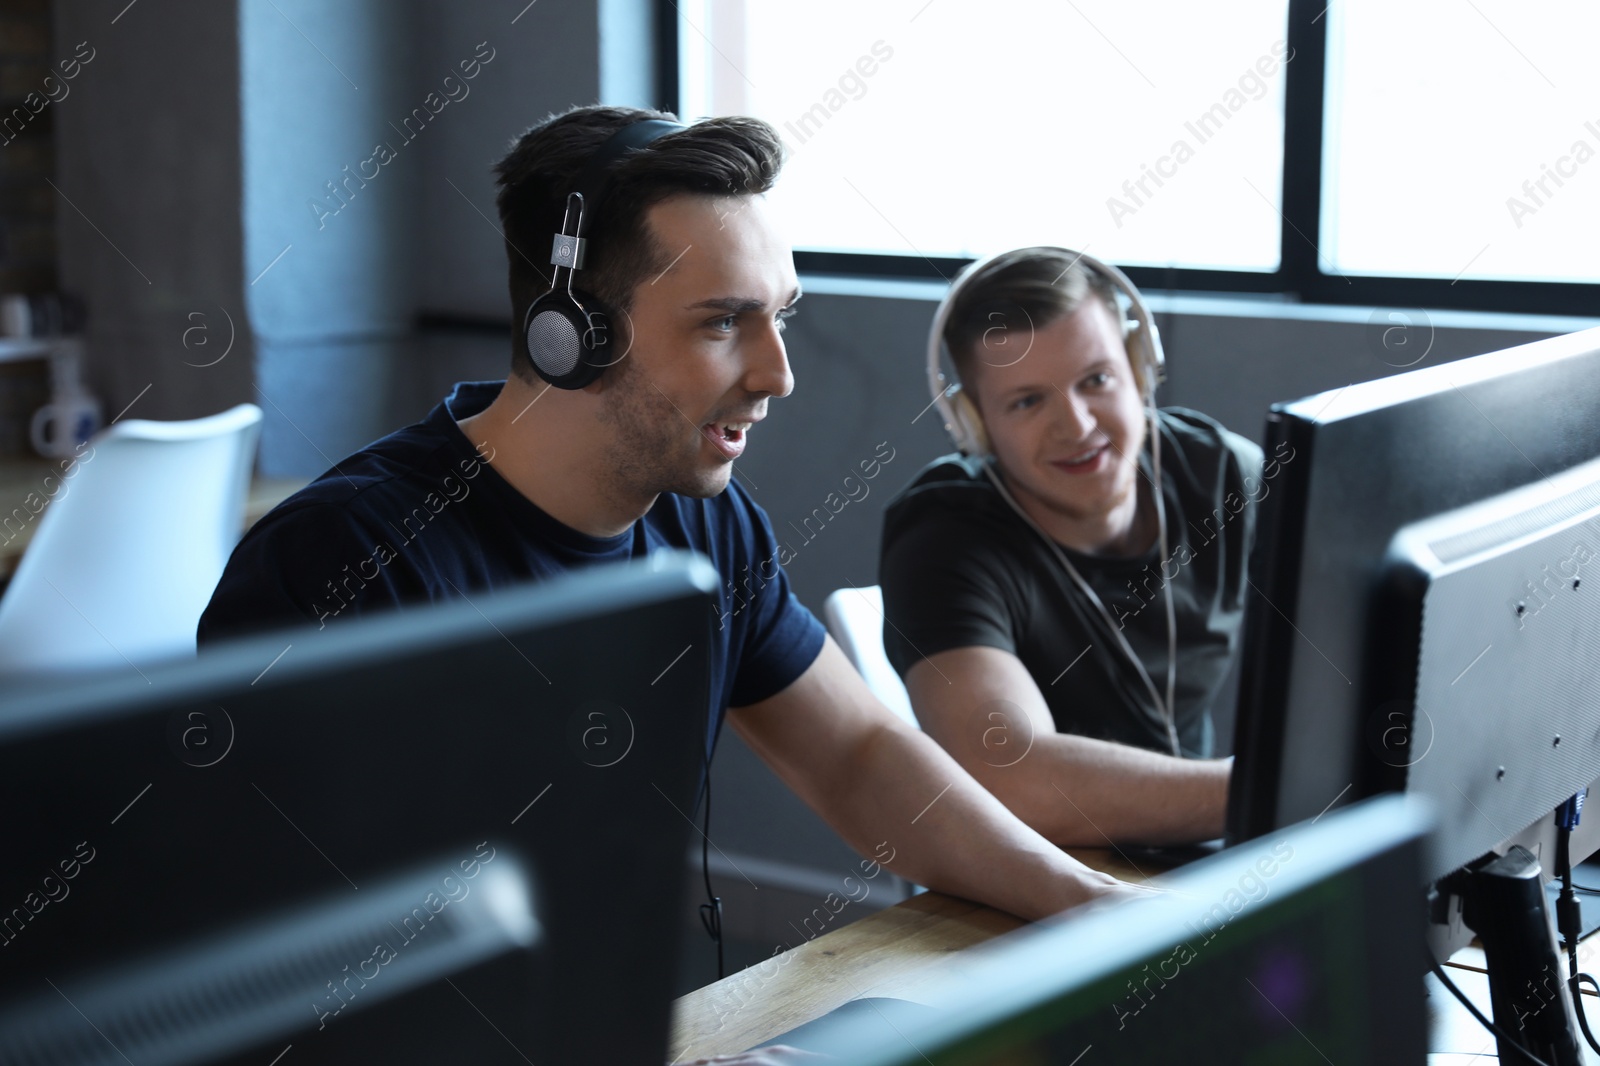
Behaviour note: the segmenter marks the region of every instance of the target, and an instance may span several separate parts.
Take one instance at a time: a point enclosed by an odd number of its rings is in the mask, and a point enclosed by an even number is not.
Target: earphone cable
[[[1158,518],[1159,571],[1165,598],[1168,647],[1166,678],[1166,699],[1162,709],[1166,718],[1169,742],[1174,757],[1182,757],[1182,750],[1175,722],[1175,696],[1177,640],[1175,607],[1171,581],[1164,572],[1169,559],[1168,532],[1164,504],[1164,492],[1161,474],[1161,431],[1158,412],[1152,400],[1148,408],[1151,441],[1153,494]]]
[[[1461,989],[1447,976],[1438,960],[1429,953],[1428,960],[1430,969],[1436,978],[1472,1015],[1481,1025],[1496,1037],[1501,1046],[1508,1047],[1517,1052],[1522,1059],[1534,1066],[1549,1066],[1546,1062],[1529,1050],[1513,1035],[1507,1033],[1483,1013]]]
[[[706,765],[704,784],[704,829],[702,833],[702,872],[706,895],[709,902],[700,904],[699,911],[702,924],[710,938],[715,942],[717,951],[718,980],[725,978],[724,949],[722,931],[722,900],[714,894],[709,875],[709,835],[711,819],[711,778],[708,758]]]
[[[1152,700],[1168,727],[1168,738],[1176,756],[1182,753],[1176,744],[1176,732],[1173,722],[1173,716],[1140,658],[1128,642],[1103,602],[1073,564],[1059,544],[1023,509],[995,471],[993,462],[985,462],[983,471],[1004,500],[1043,541],[1067,573],[1074,584],[1100,615],[1111,635],[1127,659],[1134,667]],[[1158,519],[1164,528],[1164,507],[1158,510]],[[1169,627],[1169,638],[1175,631],[1175,624]],[[1169,655],[1169,677],[1173,661]]]

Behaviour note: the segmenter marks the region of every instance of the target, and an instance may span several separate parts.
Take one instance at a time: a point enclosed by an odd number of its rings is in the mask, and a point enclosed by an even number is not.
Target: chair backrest
[[[914,727],[919,725],[906,690],[899,676],[887,658],[882,641],[882,628],[885,623],[881,590],[879,586],[837,589],[825,599],[823,614],[825,626],[878,699]]]
[[[42,481],[37,497],[46,501],[34,536],[0,602],[0,673],[40,673],[134,665],[194,654],[197,622],[239,537],[260,432],[261,408],[243,404],[211,417],[181,422],[131,420],[114,424],[95,437],[76,460]]]

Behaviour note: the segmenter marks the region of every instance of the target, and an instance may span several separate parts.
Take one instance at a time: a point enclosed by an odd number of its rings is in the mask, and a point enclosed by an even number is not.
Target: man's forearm
[[[1126,745],[1057,732],[1053,716],[1033,677],[1015,654],[976,645],[944,651],[915,665],[907,674],[907,687],[927,732],[1019,817],[1059,846],[1105,846],[1110,842],[1172,844],[1211,839],[1223,833],[1231,761],[1182,759]]]
[[[1104,846],[1110,843],[1176,844],[1210,839],[1223,835],[1231,760],[1181,759],[1110,742],[1063,734],[1038,735],[1027,754],[1011,766],[974,766],[974,775],[1017,815],[1059,846]]]
[[[1119,889],[1120,881],[1082,866],[1013,815],[930,738],[918,733],[884,727],[859,746],[842,788],[825,800],[824,817],[862,854],[875,854],[886,843],[894,857],[884,864],[903,877],[933,889],[981,902],[1030,919],[1037,919]]]

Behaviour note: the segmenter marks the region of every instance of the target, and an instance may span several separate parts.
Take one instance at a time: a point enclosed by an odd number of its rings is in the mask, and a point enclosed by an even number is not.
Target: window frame
[[[1600,285],[1587,283],[1451,279],[1327,273],[1319,265],[1324,131],[1328,0],[1288,0],[1288,40],[1295,62],[1285,65],[1285,107],[1280,264],[1275,272],[1179,268],[1128,265],[1121,267],[1143,292],[1254,294],[1309,304],[1380,306],[1591,316],[1600,313]],[[857,253],[795,249],[796,267],[801,273],[900,279],[951,279],[971,259],[954,257],[929,258],[910,253]],[[680,114],[679,36],[682,17],[674,0],[656,0],[658,98],[662,109]]]

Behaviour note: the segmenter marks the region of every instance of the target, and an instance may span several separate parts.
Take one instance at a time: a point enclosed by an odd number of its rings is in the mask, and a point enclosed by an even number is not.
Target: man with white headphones
[[[1202,841],[1222,835],[1231,760],[1215,760],[1211,708],[1227,678],[1238,642],[1263,458],[1260,448],[1198,412],[1153,407],[1163,364],[1159,338],[1138,292],[1119,270],[1070,249],[1035,246],[980,260],[961,274],[937,312],[929,341],[929,389],[961,454],[944,457],[922,470],[886,511],[881,557],[886,651],[905,680],[922,727],[1023,820],[1060,846]],[[959,383],[948,382],[942,364],[946,349]]]

